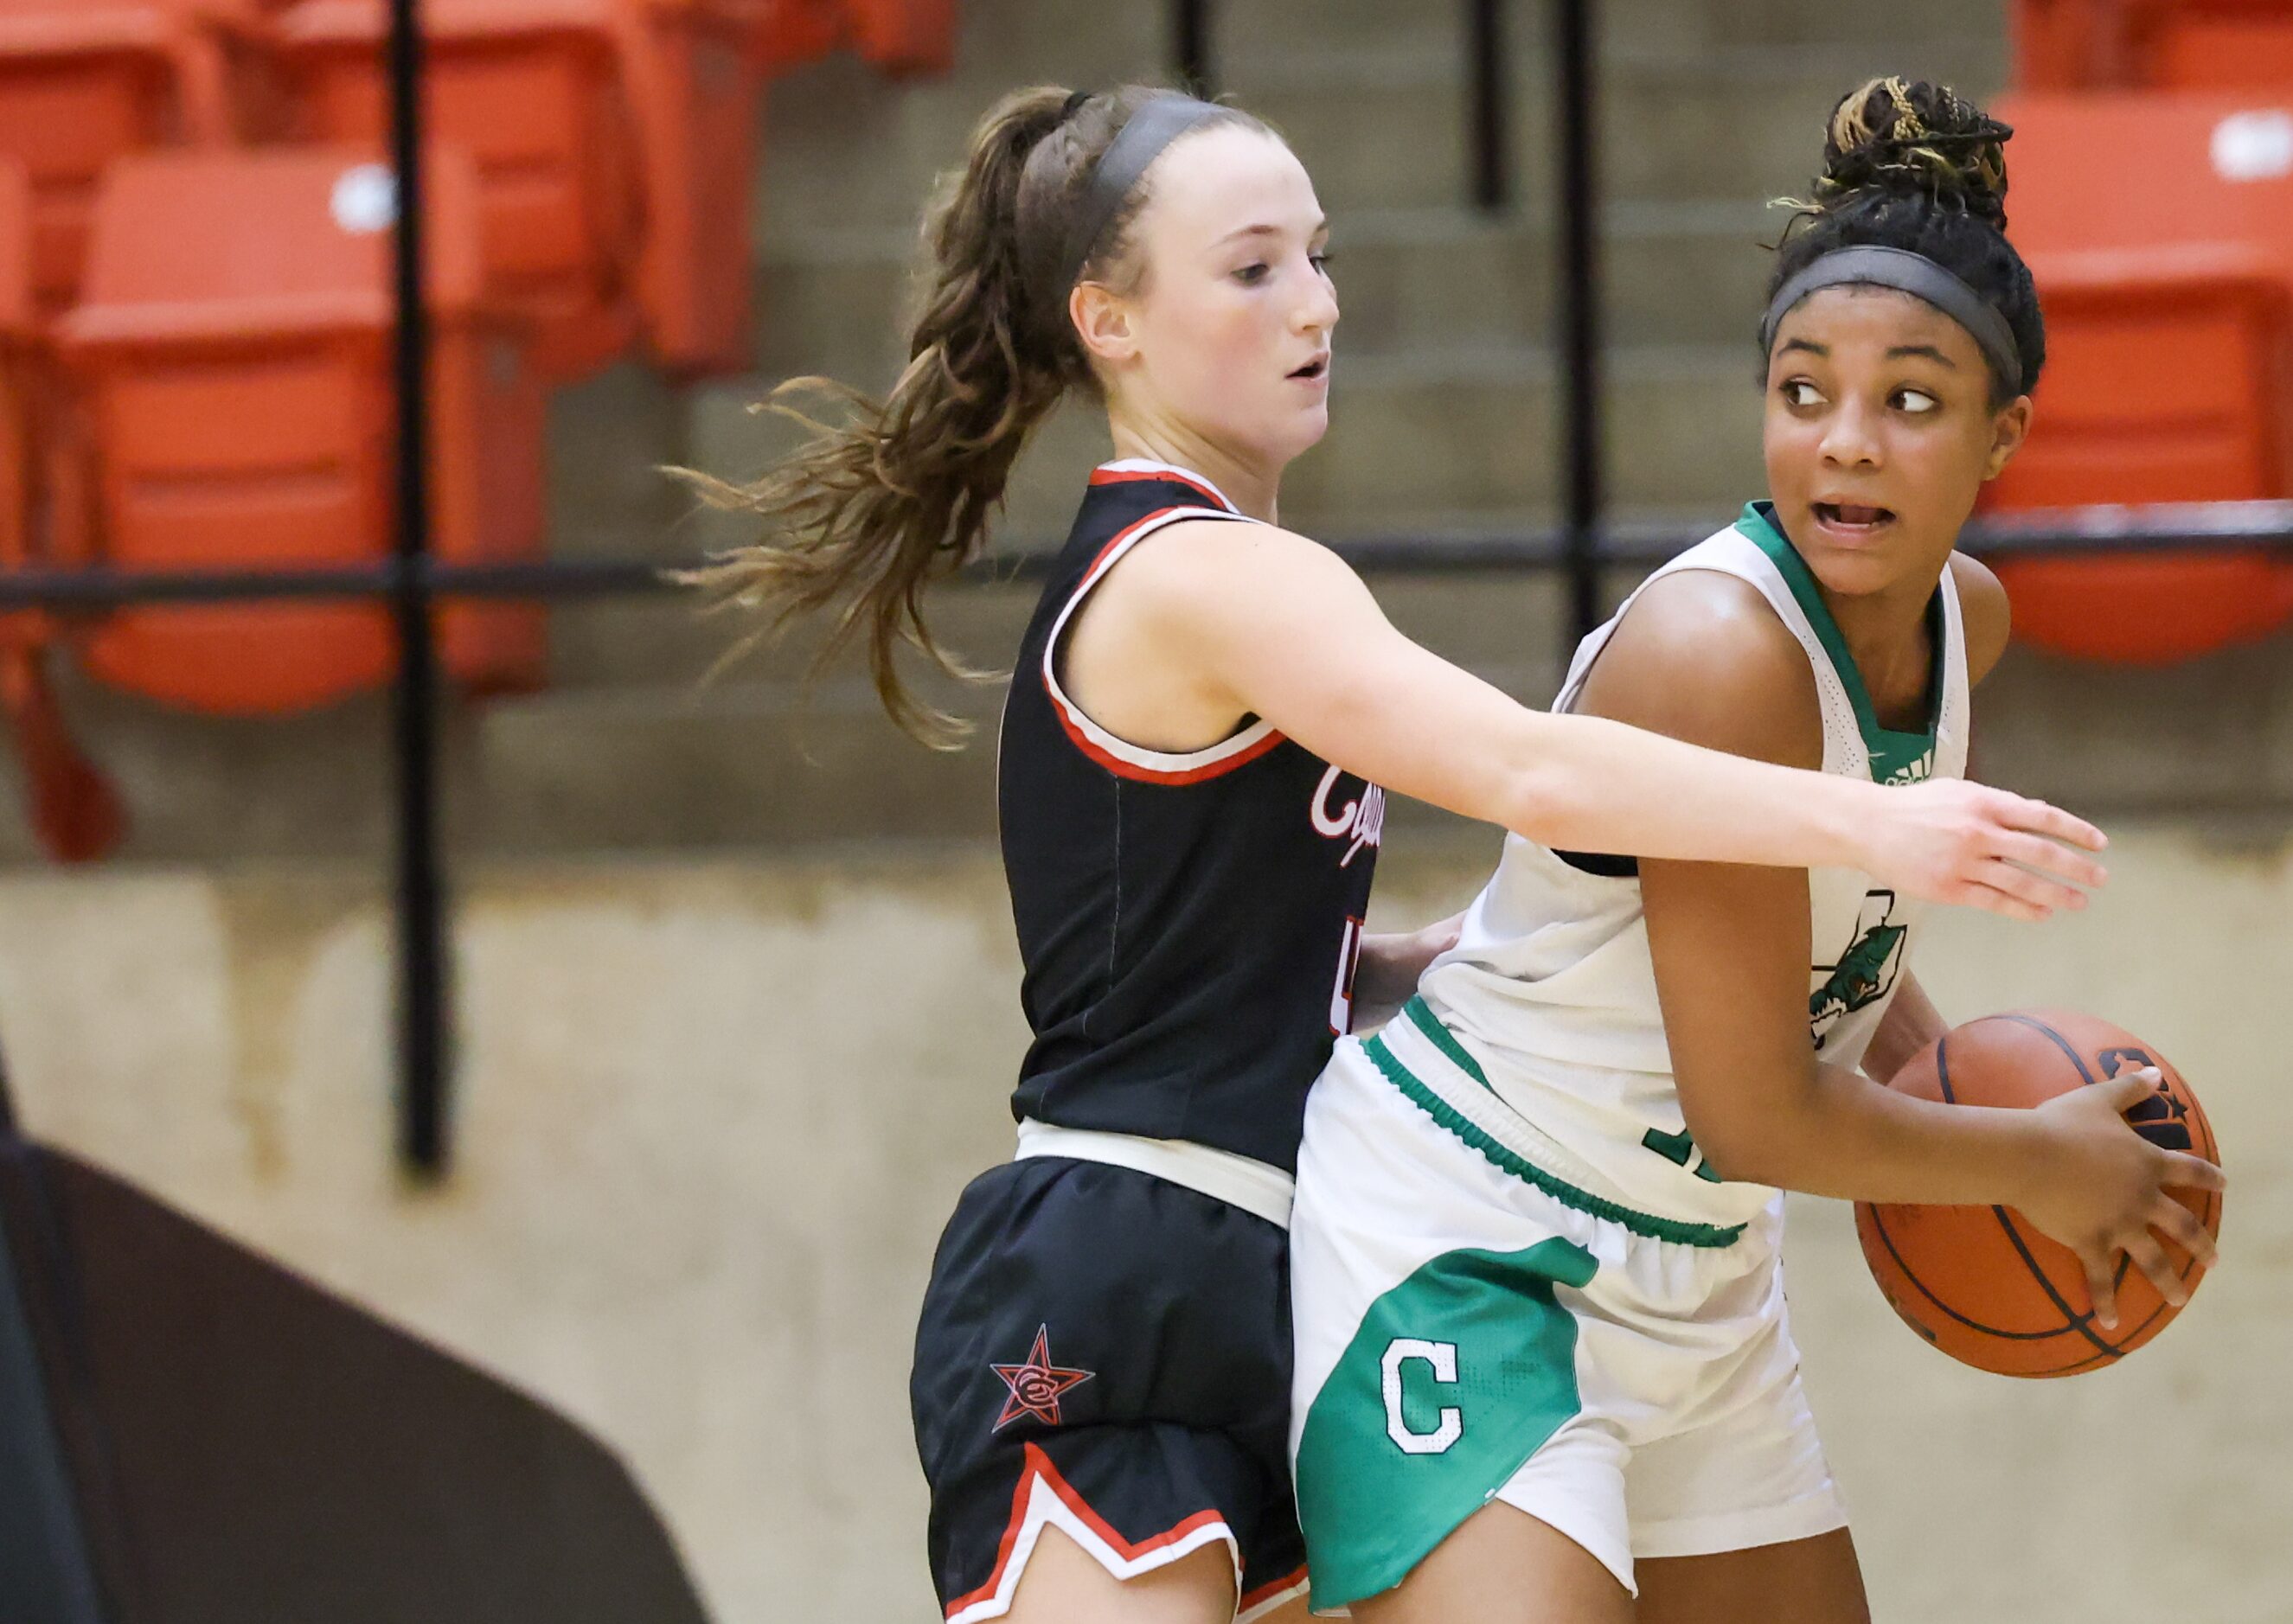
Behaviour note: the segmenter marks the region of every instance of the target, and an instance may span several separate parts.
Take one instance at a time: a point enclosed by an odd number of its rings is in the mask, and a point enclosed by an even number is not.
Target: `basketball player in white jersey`
[[[1581,857],[1513,836],[1454,949],[1427,970],[1415,999],[1374,1038],[1343,1040],[1309,1101],[1292,1229],[1296,1353],[1291,1438],[1316,1612],[1344,1607],[1373,1624],[1472,1619],[1476,1624],[1846,1624],[1869,1616],[1852,1545],[1799,1381],[1778,1267],[1782,1188],[1876,1200],[2013,1205],[2084,1259],[2102,1326],[2112,1324],[2111,1268],[2124,1253],[2176,1305],[2186,1298],[2153,1231],[2210,1262],[2208,1237],[2167,1186],[2221,1187],[2217,1168],[2146,1143],[2119,1119],[2157,1080],[2135,1074],[2022,1112],[1926,1104],[1875,1085],[1944,1029],[1906,966],[1920,909],[1869,875]],[[1971,691],[2005,649],[2008,607],[1995,577],[1953,548],[1982,483],[2003,469],[2028,432],[2045,337],[2029,275],[2005,238],[2003,127],[1941,87],[1884,79],[1851,93],[1834,114],[1818,196],[1786,235],[1767,320],[1763,442],[1771,497],[1657,573],[1580,650],[1556,708],[1606,716],[1748,756],[1893,785],[1965,772]]]

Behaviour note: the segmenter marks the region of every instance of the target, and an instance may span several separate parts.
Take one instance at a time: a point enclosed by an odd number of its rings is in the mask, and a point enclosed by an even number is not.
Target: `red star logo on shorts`
[[[1049,1425],[1060,1425],[1059,1396],[1066,1391],[1093,1378],[1095,1372],[1057,1367],[1049,1359],[1047,1326],[1041,1326],[1025,1362],[1017,1364],[993,1363],[991,1368],[1010,1392],[993,1430],[999,1431],[1023,1415],[1032,1415]]]

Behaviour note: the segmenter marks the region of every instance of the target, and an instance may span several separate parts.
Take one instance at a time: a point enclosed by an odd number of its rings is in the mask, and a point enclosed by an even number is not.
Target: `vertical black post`
[[[419,0],[391,0],[390,68],[393,161],[397,180],[395,369],[398,416],[397,579],[392,599],[401,657],[393,699],[394,752],[397,770],[396,922],[398,953],[397,1056],[400,1067],[399,1151],[409,1170],[426,1179],[443,1176],[448,1163],[450,968],[439,836],[437,763],[438,666],[425,563],[429,538],[428,328],[423,255],[422,47]]]
[[[1600,623],[1601,583],[1598,543],[1603,506],[1600,323],[1600,298],[1597,223],[1598,191],[1595,107],[1594,0],[1555,0],[1557,86],[1560,124],[1559,188],[1560,214],[1559,316],[1562,393],[1562,518],[1572,646]]]
[[[1503,0],[1466,0],[1466,79],[1469,89],[1468,186],[1473,206],[1486,212],[1499,212],[1510,205],[1509,101],[1511,73],[1505,47]]]
[[[1208,97],[1216,93],[1211,36],[1211,0],[1173,0],[1173,42],[1174,63],[1179,87],[1198,96]]]

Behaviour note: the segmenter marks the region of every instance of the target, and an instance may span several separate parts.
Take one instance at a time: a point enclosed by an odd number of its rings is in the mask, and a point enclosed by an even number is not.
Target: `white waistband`
[[[1287,1230],[1295,1192],[1295,1180],[1279,1168],[1250,1158],[1190,1142],[1064,1127],[1029,1119],[1019,1122],[1017,1158],[1054,1156],[1094,1161],[1143,1172],[1232,1205]]]

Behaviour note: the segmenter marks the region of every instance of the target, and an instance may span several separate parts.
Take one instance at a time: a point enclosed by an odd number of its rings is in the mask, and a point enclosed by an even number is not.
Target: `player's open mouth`
[[[1817,502],[1811,505],[1812,513],[1819,524],[1827,529],[1856,536],[1871,536],[1893,521],[1896,515],[1892,510],[1878,506],[1835,503]]]
[[[1329,368],[1330,356],[1326,352],[1286,375],[1289,378],[1300,381],[1311,381],[1325,376]]]

